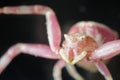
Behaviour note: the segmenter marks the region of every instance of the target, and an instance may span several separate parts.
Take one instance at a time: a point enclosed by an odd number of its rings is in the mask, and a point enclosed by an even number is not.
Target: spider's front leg
[[[106,60],[110,59],[115,56],[118,55],[119,55],[120,51],[120,40],[113,40],[115,41],[111,41],[104,44],[93,52],[91,58],[93,60],[94,60],[97,67],[101,73],[106,79],[107,80],[113,80],[110,73],[104,63],[99,60]]]
[[[111,41],[104,44],[102,46],[97,49],[96,49],[91,58],[94,59],[99,59],[106,60],[111,58],[117,55],[119,55],[120,51],[120,40],[113,40],[115,41]]]
[[[36,5],[32,6],[21,6],[7,7],[0,8],[0,14],[8,14],[19,15],[28,14],[41,15],[45,15],[46,19],[46,24],[48,36],[48,40],[50,45],[50,49],[51,48],[53,52],[55,52],[59,49],[61,40],[61,32],[60,27],[55,14],[53,10],[50,8],[46,6],[40,5]]]
[[[2,72],[11,61],[12,59],[22,52],[25,53],[32,55],[38,56],[41,57],[54,59],[58,59],[59,57],[59,56],[55,54],[57,54],[60,47],[61,35],[61,33],[58,21],[57,20],[57,19],[53,10],[46,6],[38,5],[40,6],[37,5],[33,6],[22,6],[6,7],[0,8],[0,14],[11,14],[15,15],[30,14],[41,15],[45,15],[46,19],[46,24],[48,36],[48,40],[50,45],[50,47],[46,45],[38,44],[17,44],[9,48],[7,52],[0,58],[0,73]]]
[[[14,45],[8,49],[8,50],[0,59],[0,73],[2,73],[2,72],[13,59],[21,53],[23,53],[36,56],[37,57],[41,57],[53,59],[58,59],[59,57],[51,51],[50,47],[48,45],[36,44],[27,44],[19,43],[15,45]]]

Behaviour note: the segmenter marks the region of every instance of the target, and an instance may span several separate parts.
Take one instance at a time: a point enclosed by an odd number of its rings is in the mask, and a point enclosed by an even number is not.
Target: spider
[[[45,58],[52,59],[59,59],[57,63],[55,65],[53,69],[53,76],[54,80],[62,80],[61,73],[62,68],[67,67],[65,68],[69,71],[68,72],[74,79],[79,80],[84,80],[84,79],[77,71],[74,66],[74,64],[76,64],[81,67],[87,70],[92,72],[96,72],[97,70],[104,76],[105,80],[113,80],[112,76],[107,67],[105,64],[106,63],[105,61],[119,54],[120,50],[120,40],[116,40],[118,37],[117,33],[109,28],[105,25],[97,22],[91,21],[82,21],[78,22],[71,27],[67,34],[64,34],[65,39],[62,43],[62,46],[60,46],[61,40],[61,33],[60,26],[57,20],[57,18],[53,10],[50,8],[46,6],[42,5],[34,5],[28,6],[22,5],[24,6],[18,6],[6,7],[0,8],[0,14],[9,14],[20,15],[25,14],[44,15],[46,19],[46,23],[48,38],[49,45],[43,44],[34,44],[22,43],[18,43],[10,47],[0,59],[0,73],[4,72],[3,71],[12,60],[21,53],[25,53],[31,55]]]

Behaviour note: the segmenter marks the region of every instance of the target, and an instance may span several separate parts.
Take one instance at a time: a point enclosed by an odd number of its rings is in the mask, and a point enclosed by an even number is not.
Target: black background
[[[100,22],[107,25],[111,28],[115,30],[120,34],[120,11],[119,6],[120,8],[119,2],[115,1],[109,1],[109,0],[105,2],[105,1],[93,0],[47,0],[0,0],[0,7],[9,6],[28,5],[32,5],[39,4],[50,6],[55,12],[58,18],[63,33],[64,33],[68,30],[71,25],[79,21],[88,20],[90,20]],[[1,55],[12,45],[19,42],[30,43],[43,43],[48,44],[47,40],[45,26],[45,18],[44,16],[28,15],[22,15],[18,16],[12,15],[2,15],[4,14],[0,15],[0,55]],[[37,58],[33,56],[22,54],[21,54],[14,59],[6,69],[0,76],[0,80],[53,80],[52,75],[52,69],[57,60],[52,60],[41,58]],[[120,80],[120,68],[119,70],[120,64],[120,56],[116,56],[118,57],[113,58],[109,64],[108,65],[109,70],[110,68],[111,73],[113,76],[114,80]],[[82,69],[77,67],[78,71],[87,79],[85,80],[104,80],[104,79],[99,73],[93,74]],[[73,80],[68,74],[66,70],[64,68],[63,70],[63,80]]]

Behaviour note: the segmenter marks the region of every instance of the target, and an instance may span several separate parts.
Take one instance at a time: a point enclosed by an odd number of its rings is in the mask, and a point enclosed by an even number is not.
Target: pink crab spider
[[[67,68],[68,72],[74,79],[79,80],[84,80],[84,78],[78,73],[73,65],[76,64],[90,71],[95,71],[98,69],[99,72],[104,76],[105,80],[113,80],[113,79],[108,69],[104,63],[104,61],[109,59],[119,54],[120,52],[120,40],[116,40],[118,36],[116,32],[110,29],[105,25],[96,22],[90,21],[83,21],[79,22],[72,26],[68,33],[66,34],[64,34],[65,39],[62,44],[62,46],[60,46],[61,40],[61,32],[60,27],[55,14],[53,10],[50,8],[46,6],[40,5],[37,5],[33,6],[22,6],[6,7],[0,8],[0,14],[12,14],[19,15],[26,14],[45,15],[46,19],[46,23],[47,31],[48,36],[49,46],[45,44],[32,44],[18,43],[9,48],[7,52],[0,58],[0,73],[4,72],[3,71],[12,60],[22,52],[27,54],[50,59],[59,59],[59,60],[55,65],[53,69],[53,76],[54,80],[62,80],[61,73],[62,68],[65,67]]]

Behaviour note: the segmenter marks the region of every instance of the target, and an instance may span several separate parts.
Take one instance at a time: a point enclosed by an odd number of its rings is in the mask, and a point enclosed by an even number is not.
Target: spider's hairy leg
[[[93,52],[91,56],[91,59],[94,60],[106,60],[110,59],[115,56],[118,55],[119,55],[120,51],[120,40],[113,40],[115,41],[111,41],[104,44]],[[97,61],[96,65],[99,70],[101,73],[102,74],[103,74],[106,79],[107,80],[113,80],[111,76],[104,63],[100,62]]]
[[[49,46],[48,45],[40,44],[27,44],[19,43],[15,45],[14,45],[8,49],[8,50],[0,59],[0,73],[4,72],[3,71],[7,66],[15,57],[21,53],[23,53],[35,56],[47,58],[52,59],[57,59],[60,57],[58,56],[52,52]]]
[[[77,71],[73,65],[65,64],[67,63],[62,60],[60,60],[54,65],[53,72],[53,76],[54,80],[62,80],[62,79],[61,75],[62,76],[61,72],[64,67],[66,68],[71,77],[72,77],[76,80],[84,80],[84,79]]]
[[[77,71],[74,65],[70,65],[68,64],[67,63],[66,68],[68,72],[71,76],[72,77],[76,80],[84,80],[84,79]]]
[[[34,5],[30,6],[19,6],[9,7],[11,6],[7,7],[0,8],[0,14],[12,14],[16,15],[29,14],[40,15],[44,15],[46,18],[46,24],[48,36],[48,40],[50,45],[50,47],[52,50],[52,51],[56,52],[59,48],[61,40],[61,32],[60,27],[55,14],[53,10],[50,8],[46,6],[40,5]]]
[[[107,67],[102,61],[98,60],[94,61],[94,62],[100,73],[104,76],[105,80],[113,80],[113,79]]]
[[[59,60],[54,66],[53,71],[53,76],[54,80],[62,80],[62,72],[61,74],[62,69],[66,66],[66,64],[63,60]]]
[[[104,44],[94,51],[91,57],[91,59],[98,59],[107,60],[113,58],[115,56],[119,55],[120,51],[120,40],[113,40],[115,41],[111,41]]]

